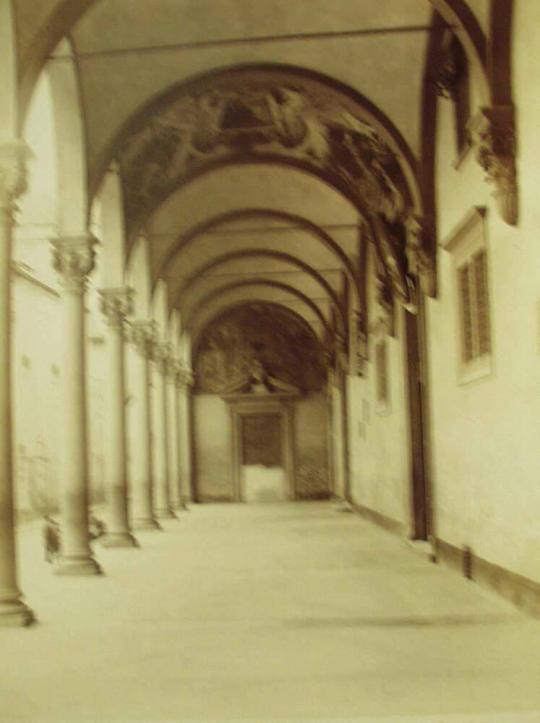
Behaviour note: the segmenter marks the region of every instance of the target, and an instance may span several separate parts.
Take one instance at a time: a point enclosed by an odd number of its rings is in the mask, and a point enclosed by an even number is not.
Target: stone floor
[[[22,587],[39,616],[39,624],[26,630],[0,630],[0,722],[117,723],[168,721],[318,721],[506,723],[540,722],[540,622],[529,619],[469,581],[428,562],[402,542],[350,513],[337,512],[325,502],[260,506],[238,505],[195,506],[178,521],[166,521],[164,532],[141,532],[139,550],[98,550],[98,557],[108,574],[101,578],[55,578],[43,561],[38,524],[21,525],[20,539]]]

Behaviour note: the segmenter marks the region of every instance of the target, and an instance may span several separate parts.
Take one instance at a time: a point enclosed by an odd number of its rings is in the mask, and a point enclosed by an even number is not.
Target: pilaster
[[[127,287],[107,289],[100,291],[101,309],[107,324],[108,369],[107,380],[108,385],[106,426],[107,430],[106,439],[105,471],[106,475],[106,491],[109,522],[106,535],[100,540],[105,547],[134,547],[139,546],[130,529],[128,510],[127,463],[127,430],[125,402],[126,397],[124,329],[127,317],[133,311],[133,290]]]
[[[61,553],[55,566],[55,572],[60,575],[94,575],[102,572],[93,557],[90,546],[88,504],[89,506],[88,469],[89,461],[87,416],[85,346],[85,293],[88,276],[94,268],[96,239],[88,232],[79,235],[61,237],[52,241],[53,251],[53,266],[58,273],[60,282],[63,320],[64,362],[63,377],[63,436],[60,461],[61,517]]]
[[[170,413],[168,401],[168,379],[170,366],[172,359],[172,346],[167,342],[155,342],[153,356],[156,384],[156,406],[157,412],[154,426],[155,438],[155,463],[154,467],[156,476],[156,500],[155,515],[159,518],[172,518],[176,516],[172,508],[170,490],[171,471],[170,456]]]
[[[154,515],[155,482],[152,435],[152,431],[155,421],[152,416],[151,393],[151,364],[154,354],[154,347],[157,337],[157,325],[154,321],[136,320],[131,322],[129,337],[135,351],[133,388],[137,399],[132,430],[135,439],[132,446],[133,460],[133,476],[130,481],[133,493],[133,530],[155,530],[161,528]]]

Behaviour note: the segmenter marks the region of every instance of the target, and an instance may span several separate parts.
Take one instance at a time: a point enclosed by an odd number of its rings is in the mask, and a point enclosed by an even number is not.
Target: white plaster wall
[[[54,506],[57,496],[58,455],[61,437],[60,407],[58,399],[61,383],[61,360],[59,355],[58,300],[54,295],[24,278],[16,277],[14,287],[14,338],[12,362],[13,366],[13,401],[15,430],[14,441],[14,453],[16,478],[17,508],[26,510],[43,506]]]
[[[17,509],[34,514],[58,506],[58,473],[59,455],[63,439],[62,380],[63,369],[62,310],[57,275],[53,268],[50,240],[57,235],[56,223],[58,214],[57,171],[51,99],[48,79],[44,72],[38,82],[24,129],[24,136],[33,153],[28,169],[28,190],[20,200],[15,231],[13,289],[13,371],[14,449]],[[87,362],[88,414],[90,478],[93,500],[102,499],[102,462],[103,396],[101,389],[104,377],[103,348],[99,343],[101,330],[95,295],[92,288],[87,298]]]
[[[208,500],[233,499],[234,493],[232,475],[232,434],[229,410],[225,401],[217,395],[201,394],[193,396],[194,412],[195,470],[195,487],[197,498],[202,501]]]
[[[457,172],[451,168],[454,160],[451,106],[448,101],[440,102],[437,187],[439,202],[439,236],[443,239],[474,205],[488,206],[487,222],[494,368],[491,376],[463,386],[457,382],[458,344],[454,278],[450,253],[438,250],[439,296],[427,305],[429,371],[431,396],[433,472],[437,536],[457,546],[468,545],[480,557],[540,581],[540,463],[538,431],[540,427],[540,207],[538,203],[540,143],[540,104],[536,90],[540,85],[540,5],[531,1],[516,3],[514,77],[518,125],[520,201],[520,220],[516,228],[503,224],[491,196],[492,188],[483,181],[483,173],[470,154]]]
[[[18,509],[37,512],[41,505],[56,506],[59,492],[57,483],[59,456],[63,437],[62,388],[63,358],[61,300],[54,290],[47,290],[30,278],[16,275],[14,286],[13,402],[15,425],[14,447]],[[97,502],[103,501],[103,426],[104,404],[103,387],[105,371],[102,339],[90,324],[87,347],[87,373],[89,460],[89,475],[92,501]]]
[[[294,411],[296,489],[301,492],[302,496],[324,496],[329,493],[330,485],[328,449],[328,402],[325,394],[321,392],[314,392],[296,401]]]
[[[387,347],[389,398],[388,405],[383,409],[379,408],[376,393],[376,373],[374,361],[374,336],[370,338],[369,360],[365,377],[348,375],[349,455],[351,495],[354,502],[377,512],[408,527],[410,522],[409,501],[410,474],[409,469],[409,440],[406,389],[403,310],[396,305],[396,325],[394,337],[387,336]],[[377,312],[372,274],[368,294],[368,304],[370,325],[376,320]]]
[[[330,384],[331,424],[331,446],[333,470],[333,494],[341,499],[345,496],[345,478],[344,449],[343,407],[342,393],[339,387],[333,379]]]

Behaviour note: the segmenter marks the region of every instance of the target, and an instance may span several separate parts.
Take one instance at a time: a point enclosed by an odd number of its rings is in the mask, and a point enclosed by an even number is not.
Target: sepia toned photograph
[[[0,0],[0,723],[540,723],[540,0]]]

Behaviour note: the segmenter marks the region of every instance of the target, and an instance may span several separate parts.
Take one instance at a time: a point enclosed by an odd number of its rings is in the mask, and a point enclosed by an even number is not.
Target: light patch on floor
[[[107,576],[75,579],[54,577],[42,557],[39,524],[20,526],[21,585],[40,622],[29,630],[0,630],[0,722],[117,723],[168,721],[249,721],[265,723],[290,721],[404,723],[532,723],[540,722],[540,622],[528,618],[473,583],[427,561],[403,542],[351,514],[339,514],[327,503],[286,503],[265,505],[196,505],[178,520],[164,521],[164,531],[139,533],[140,549],[96,550]]]

